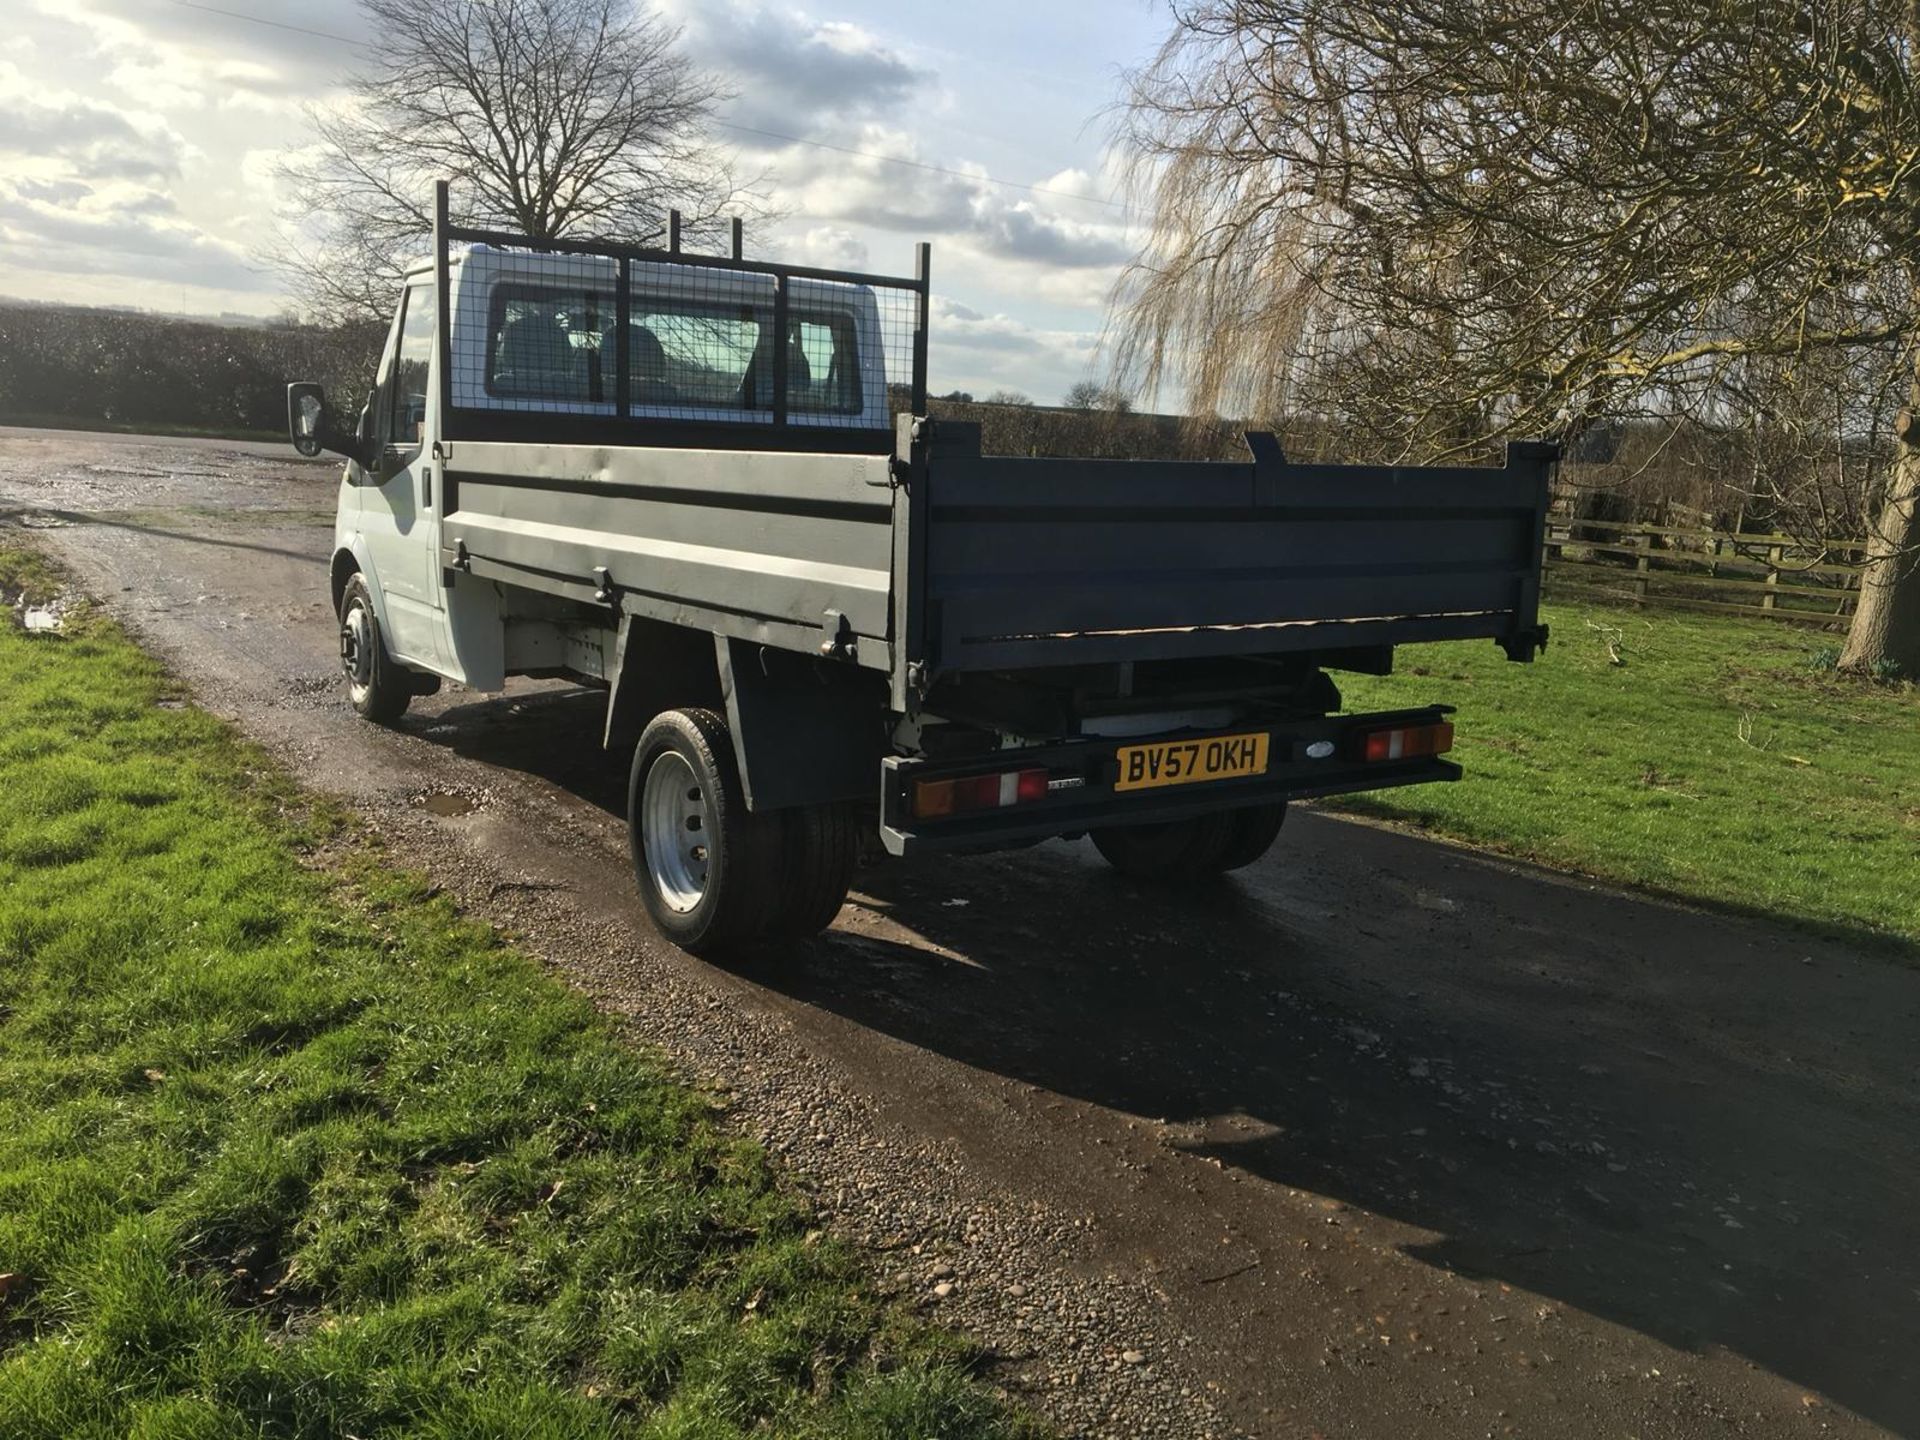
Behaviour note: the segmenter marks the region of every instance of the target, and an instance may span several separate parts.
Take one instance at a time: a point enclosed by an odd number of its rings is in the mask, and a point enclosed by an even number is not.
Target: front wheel
[[[348,683],[350,704],[365,719],[384,724],[396,720],[405,712],[415,691],[410,674],[387,653],[367,585],[357,572],[350,578],[342,594],[339,609],[339,643],[341,664]]]
[[[709,709],[665,711],[649,724],[638,742],[630,774],[628,815],[632,857],[643,900],[654,923],[669,940],[694,954],[709,954],[757,938],[777,926],[785,892],[778,866],[782,836],[775,818],[748,811],[727,726],[721,716]]]

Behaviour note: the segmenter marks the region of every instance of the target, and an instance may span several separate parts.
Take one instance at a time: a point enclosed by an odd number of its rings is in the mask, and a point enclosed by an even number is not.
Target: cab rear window
[[[628,309],[629,405],[638,414],[755,418],[773,406],[772,313],[765,305],[716,303],[636,292]],[[614,297],[605,292],[501,284],[493,291],[488,331],[486,393],[499,399],[574,404],[611,403],[617,379]],[[801,312],[789,318],[787,357],[788,410],[795,414],[859,415],[863,407],[856,328],[849,313]]]

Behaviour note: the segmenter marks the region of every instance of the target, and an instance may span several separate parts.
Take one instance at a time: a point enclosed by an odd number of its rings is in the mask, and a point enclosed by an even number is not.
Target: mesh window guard
[[[447,224],[444,186],[437,197],[434,260],[444,313],[442,399],[448,438],[755,448],[889,450],[892,411],[924,413],[928,250],[920,246],[918,274],[910,279],[591,242],[541,241]]]

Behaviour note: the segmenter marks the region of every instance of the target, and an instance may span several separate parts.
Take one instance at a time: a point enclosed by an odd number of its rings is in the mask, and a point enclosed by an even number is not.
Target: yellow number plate
[[[1268,767],[1268,734],[1259,733],[1121,747],[1115,752],[1120,772],[1113,788],[1120,792],[1264,774]]]

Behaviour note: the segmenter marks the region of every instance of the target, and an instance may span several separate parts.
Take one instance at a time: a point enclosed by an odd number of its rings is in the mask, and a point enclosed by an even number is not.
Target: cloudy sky
[[[686,50],[736,91],[715,136],[738,150],[743,169],[767,174],[774,203],[788,215],[755,248],[783,257],[910,274],[914,240],[932,240],[937,311],[931,359],[935,389],[1015,387],[1049,403],[1093,370],[1108,292],[1131,237],[1104,151],[1120,71],[1148,57],[1166,26],[1155,0],[969,0],[966,4],[863,0],[657,0],[683,29]],[[278,280],[256,258],[272,239],[275,160],[307,138],[304,108],[327,99],[356,53],[326,35],[371,41],[352,0],[8,0],[6,36],[0,39],[0,294],[197,312],[269,313],[284,306]],[[765,130],[821,142],[811,147],[766,137]]]

